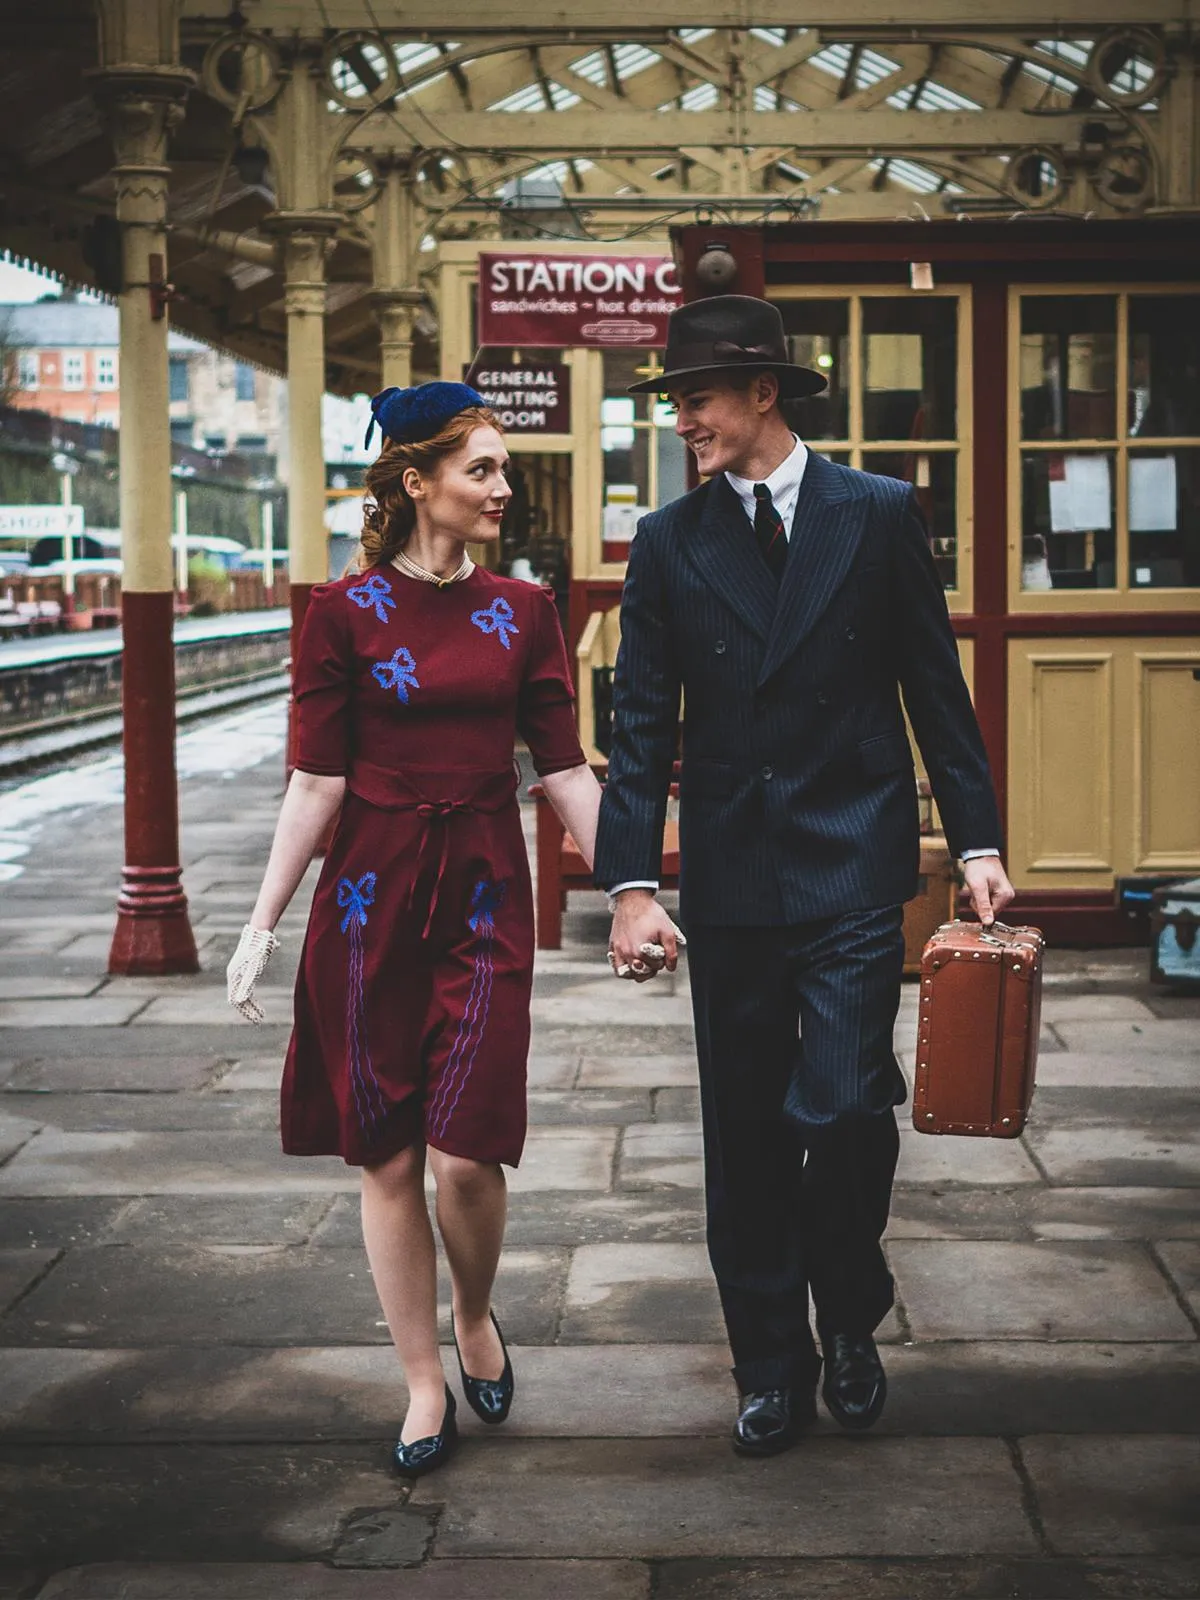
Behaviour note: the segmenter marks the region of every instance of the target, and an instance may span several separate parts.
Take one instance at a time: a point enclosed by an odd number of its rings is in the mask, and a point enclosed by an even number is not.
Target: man
[[[891,1046],[903,965],[902,904],[917,892],[919,848],[916,788],[901,694],[977,914],[988,923],[1013,896],[998,855],[1000,825],[989,770],[915,495],[908,484],[835,465],[808,450],[791,432],[778,401],[822,390],[824,378],[789,362],[780,315],[766,301],[731,294],[698,301],[672,314],[662,375],[634,389],[665,391],[678,410],[676,426],[707,482],[639,523],[624,588],[609,776],[601,810],[594,876],[615,903],[610,958],[617,973],[640,981],[676,964],[676,929],[655,899],[666,801],[676,750],[681,689],[685,707],[680,793],[681,920],[687,928],[704,1131],[709,1245],[742,1398],[732,1441],[739,1454],[768,1455],[789,1447],[815,1416],[817,1378],[828,1409],[845,1428],[869,1428],[882,1410],[887,1385],[872,1334],[894,1301],[882,1244],[899,1144],[895,1113],[906,1092]],[[811,1290],[821,1354],[809,1326]]]

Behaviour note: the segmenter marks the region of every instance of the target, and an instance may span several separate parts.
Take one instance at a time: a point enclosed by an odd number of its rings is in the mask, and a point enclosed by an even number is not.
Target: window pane
[[[952,439],[956,434],[957,301],[944,298],[869,299],[862,300],[864,382],[863,407],[864,439]]]
[[[657,458],[657,505],[661,506],[687,493],[687,448],[674,431],[674,415],[669,413],[660,421],[656,420],[654,435]]]
[[[863,451],[863,470],[915,484],[917,498],[929,528],[934,561],[944,588],[957,588],[957,452],[941,452],[929,454]]]
[[[255,400],[255,372],[252,367],[244,363],[238,362],[235,368],[235,399],[240,400]]]
[[[649,418],[657,398],[655,394],[631,396],[627,394],[628,387],[651,376],[653,367],[661,368],[661,353],[652,351],[620,349],[603,351],[604,391],[609,399],[623,401],[640,420]]]
[[[1114,437],[1116,424],[1115,366],[1116,337],[1116,298],[1112,296],[1023,296],[1021,303],[1020,377],[1022,438],[1105,439]]]
[[[1027,591],[1073,588],[1113,588],[1115,583],[1114,494],[1114,456],[1108,452],[1073,453],[1029,452],[1022,453],[1022,589]]]
[[[1132,296],[1129,305],[1129,378],[1128,429],[1133,437],[1200,435],[1200,296]]]
[[[186,401],[189,397],[188,374],[188,365],[186,359],[173,357],[169,360],[169,401]]]
[[[1200,586],[1200,448],[1153,453],[1129,452],[1130,586],[1138,587]]]
[[[787,404],[787,414],[792,426],[806,440],[849,438],[849,302],[844,300],[815,300],[783,300],[779,305],[788,339],[789,351],[793,362],[821,372],[827,379],[829,387],[823,394]]]

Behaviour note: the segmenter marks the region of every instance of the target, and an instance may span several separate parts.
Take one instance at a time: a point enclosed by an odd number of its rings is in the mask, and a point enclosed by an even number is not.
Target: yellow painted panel
[[[1079,641],[1014,641],[1010,647],[1009,790],[1010,875],[1020,887],[1096,886],[1097,874],[1111,880],[1114,869],[1114,803],[1113,780],[1114,667],[1112,646],[1084,649]]]
[[[1200,684],[1192,675],[1200,666],[1200,649],[1174,651],[1133,651],[1130,665],[1135,678],[1135,758],[1134,853],[1136,870],[1157,871],[1200,869]]]

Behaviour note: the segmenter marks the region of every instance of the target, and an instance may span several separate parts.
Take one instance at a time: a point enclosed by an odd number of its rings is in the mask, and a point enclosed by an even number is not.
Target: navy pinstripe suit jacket
[[[909,484],[852,470],[810,452],[795,512],[784,574],[777,593],[740,502],[723,474],[641,520],[631,551],[621,609],[622,639],[615,673],[613,739],[596,849],[595,880],[601,886],[659,876],[664,818],[683,690],[684,716],[680,794],[681,917],[704,926],[792,924],[905,901],[917,892],[919,841],[914,771],[901,708],[901,693],[927,768],[952,851],[999,846],[1001,830],[986,754],[965,683],[923,520]]]

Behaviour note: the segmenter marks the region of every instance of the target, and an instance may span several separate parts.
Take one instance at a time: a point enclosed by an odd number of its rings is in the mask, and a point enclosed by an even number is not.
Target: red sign
[[[506,432],[519,436],[570,432],[570,373],[556,352],[486,348],[479,351],[471,364],[464,368],[464,380],[482,394],[488,407],[497,413]]]
[[[668,256],[635,257],[597,254],[536,254],[513,251],[479,256],[478,333],[479,343],[492,346],[595,347],[660,347],[665,344],[667,317],[683,302],[673,260]]]

